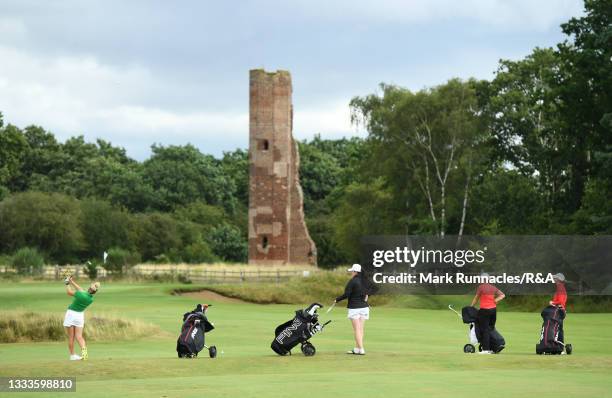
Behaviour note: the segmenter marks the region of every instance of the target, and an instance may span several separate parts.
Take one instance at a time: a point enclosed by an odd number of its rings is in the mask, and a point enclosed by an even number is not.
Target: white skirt
[[[76,326],[77,327],[84,327],[84,312],[79,312],[68,309],[65,315],[63,326],[66,327]]]
[[[363,308],[357,308],[353,309],[349,308],[348,311],[348,318],[351,319],[365,319],[365,320],[369,319],[369,307],[365,307]]]

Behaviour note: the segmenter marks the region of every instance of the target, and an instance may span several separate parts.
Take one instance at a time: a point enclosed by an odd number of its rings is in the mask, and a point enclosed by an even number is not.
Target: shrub
[[[11,260],[11,265],[17,270],[19,274],[28,274],[28,275],[41,273],[44,263],[44,257],[40,254],[36,248],[24,247],[26,248],[19,249],[13,256]]]
[[[212,263],[218,260],[218,257],[216,257],[209,246],[204,241],[198,241],[200,242],[195,242],[189,245],[184,249],[182,258],[185,262],[192,263]]]
[[[105,267],[108,271],[114,274],[122,274],[124,270],[131,267],[140,262],[140,254],[119,248],[113,248],[108,250],[108,255]]]
[[[83,269],[85,273],[89,278],[91,280],[92,280],[96,279],[98,275],[97,264],[95,261],[87,261]]]
[[[166,264],[171,263],[171,261],[169,257],[165,254],[162,254],[155,256],[154,259],[153,259],[155,263],[160,264]]]
[[[238,228],[225,222],[212,231],[210,238],[212,248],[214,253],[226,261],[237,262],[242,262],[246,261],[247,257],[248,248],[246,239]]]

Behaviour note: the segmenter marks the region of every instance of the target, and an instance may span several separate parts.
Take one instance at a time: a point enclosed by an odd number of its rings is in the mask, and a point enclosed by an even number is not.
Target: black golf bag
[[[294,318],[278,326],[275,330],[275,337],[271,344],[272,350],[282,356],[288,354],[296,345],[301,344],[301,350],[305,356],[311,356],[315,355],[316,351],[315,347],[308,341],[314,334],[323,330],[326,325],[332,321],[329,321],[322,325],[319,323],[318,318],[317,309],[324,307],[320,304],[314,303],[307,308],[302,310],[297,310]]]
[[[213,324],[208,321],[206,314],[209,305],[198,304],[196,309],[183,315],[183,322],[180,335],[178,339],[176,348],[179,358],[192,358],[197,357],[199,352],[204,348],[209,349],[209,356],[212,358],[216,357],[217,352],[215,346],[209,347],[205,345],[205,334],[213,330],[214,328]]]
[[[544,354],[559,355],[565,350],[566,354],[571,354],[573,345],[564,343],[563,321],[564,321],[566,315],[565,311],[562,307],[558,306],[549,305],[540,313],[543,320],[543,324],[541,330],[539,343],[536,346],[536,354]]]
[[[474,307],[470,306],[462,307],[462,319],[464,323],[469,325],[469,330],[468,334],[470,342],[464,346],[464,353],[475,353],[475,345],[478,344],[479,351],[482,351],[481,341],[482,335],[478,322],[478,310]],[[494,328],[489,331],[491,350],[496,354],[502,351],[505,347],[505,338]]]

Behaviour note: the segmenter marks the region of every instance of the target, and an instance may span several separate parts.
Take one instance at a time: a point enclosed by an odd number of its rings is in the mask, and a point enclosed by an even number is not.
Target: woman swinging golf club
[[[82,288],[73,280],[72,276],[67,276],[64,282],[66,286],[66,293],[73,297],[73,301],[68,308],[66,312],[63,324],[66,330],[68,337],[68,344],[70,355],[70,360],[87,360],[88,358],[86,343],[83,337],[84,317],[84,312],[87,307],[93,303],[94,295],[100,288],[99,282],[92,283],[86,291]],[[81,356],[74,354],[74,343],[75,337],[81,349]]]
[[[369,306],[367,302],[368,298],[367,289],[367,284],[363,275],[361,265],[359,264],[353,264],[347,272],[351,272],[352,276],[345,288],[344,294],[336,298],[334,304],[348,298],[348,317],[351,321],[354,333],[355,343],[355,348],[349,351],[348,354],[365,355],[365,351],[363,341],[365,320],[369,319]]]
[[[471,305],[473,307],[478,300],[479,302],[479,308],[477,318],[478,325],[481,335],[481,342],[482,350],[479,354],[492,354],[491,345],[491,331],[495,328],[496,320],[496,304],[505,298],[505,294],[492,284],[487,283],[483,283],[478,286],[475,297],[474,295]],[[484,272],[480,274],[484,280],[490,276]]]

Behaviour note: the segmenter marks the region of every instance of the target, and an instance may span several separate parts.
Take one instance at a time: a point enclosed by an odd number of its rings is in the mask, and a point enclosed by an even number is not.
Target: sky
[[[564,40],[559,24],[582,14],[583,6],[580,0],[303,0],[215,1],[185,0],[178,2],[163,1],[113,0],[86,1],[1,0],[0,5],[0,109],[6,122],[22,127],[35,123],[54,133],[60,141],[81,134],[89,141],[101,138],[126,149],[129,156],[142,161],[149,156],[151,144],[174,145],[193,144],[203,152],[219,156],[225,151],[248,147],[248,78],[250,69],[289,70],[293,78],[294,138],[308,140],[316,134],[329,139],[368,134],[350,123],[349,99],[375,93],[382,82],[416,90],[440,84],[453,77],[491,79],[501,59],[519,59],[529,54],[534,47],[548,47]]]

